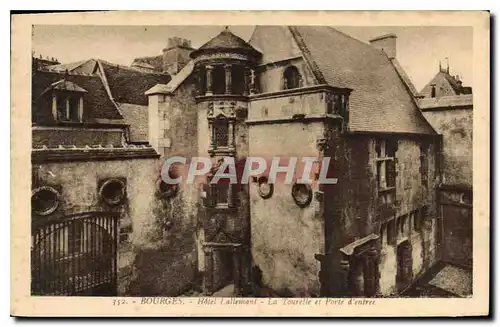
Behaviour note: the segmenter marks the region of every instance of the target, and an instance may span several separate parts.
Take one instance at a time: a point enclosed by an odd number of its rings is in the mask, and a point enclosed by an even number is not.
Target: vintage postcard
[[[489,314],[489,238],[490,16],[488,12],[149,12],[118,12],[22,14],[12,16],[12,272],[12,316],[476,316]]]

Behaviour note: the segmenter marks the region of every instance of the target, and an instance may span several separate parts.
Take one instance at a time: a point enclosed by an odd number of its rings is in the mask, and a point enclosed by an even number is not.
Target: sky
[[[93,58],[106,60],[117,64],[130,65],[135,57],[159,55],[166,46],[168,38],[175,36],[191,40],[193,47],[199,47],[220,32],[225,26],[137,26],[43,25],[37,25],[33,27],[32,44],[32,52],[37,56],[54,57],[63,63],[68,63]],[[438,71],[440,60],[445,68],[448,63],[451,75],[460,75],[465,86],[472,86],[472,27],[414,27],[396,27],[332,26],[335,28],[366,43],[371,38],[384,34],[391,33],[397,34],[397,58],[419,91],[423,88]],[[255,26],[229,26],[230,30],[235,34],[248,41]]]

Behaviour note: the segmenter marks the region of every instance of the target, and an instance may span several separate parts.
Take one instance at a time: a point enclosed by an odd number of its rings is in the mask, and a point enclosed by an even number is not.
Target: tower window
[[[213,93],[216,94],[224,94],[226,89],[225,71],[223,66],[218,65],[213,67],[213,77],[212,75],[213,84],[212,89],[213,87]]]
[[[284,89],[292,89],[300,87],[301,76],[297,68],[293,66],[290,66],[285,69],[283,77],[284,77]]]
[[[233,65],[231,71],[232,94],[244,94],[245,92],[246,85],[245,84],[245,73],[244,68],[243,66]]]
[[[206,68],[204,66],[200,66],[198,69],[198,94],[201,95],[205,95],[207,88]]]
[[[219,119],[213,122],[213,136],[214,144],[215,148],[222,147],[228,147],[229,145],[229,124],[227,120],[225,119]]]

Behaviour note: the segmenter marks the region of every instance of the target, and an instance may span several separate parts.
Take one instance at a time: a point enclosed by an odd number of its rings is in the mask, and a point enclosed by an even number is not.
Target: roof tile
[[[435,134],[435,132],[422,115],[409,91],[407,90],[396,69],[385,54],[369,45],[329,27],[319,26],[301,26],[292,28],[302,39],[314,61],[328,84],[337,87],[345,87],[353,89],[350,99],[350,129],[355,132],[394,132],[424,134]]]

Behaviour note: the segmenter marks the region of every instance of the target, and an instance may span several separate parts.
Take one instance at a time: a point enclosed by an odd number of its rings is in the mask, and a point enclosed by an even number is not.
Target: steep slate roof
[[[130,125],[129,129],[130,133],[130,143],[139,142],[143,143],[148,142],[148,106],[137,105],[133,104],[125,103],[117,103],[119,105],[126,124]]]
[[[109,88],[112,98],[117,102],[143,105],[147,105],[148,101],[147,96],[143,93],[156,84],[164,84],[169,82],[171,78],[169,74],[143,72],[126,66],[114,64],[100,59],[91,59],[74,63],[56,65],[47,67],[47,69],[60,72],[67,70],[71,72],[90,75],[95,73],[101,71],[105,86]]]
[[[422,90],[420,93],[421,96],[426,97],[431,97],[432,84],[435,84],[436,92],[436,97],[449,96],[457,95],[462,94],[471,94],[473,90],[469,87],[464,87],[454,76],[450,75],[448,70],[440,70]]]
[[[262,53],[262,64],[270,63],[283,60],[302,56],[301,50],[293,40],[292,34],[287,26],[257,26],[251,36],[249,42],[251,45]],[[271,42],[268,40],[279,40],[279,42]]]
[[[113,102],[110,100],[105,87],[100,77],[96,76],[75,74],[67,74],[58,72],[42,71],[33,71],[32,80],[32,114],[33,122],[41,123],[53,121],[51,104],[52,100],[49,94],[43,94],[45,90],[51,87],[55,83],[59,82],[64,79],[68,83],[73,84],[87,91],[83,96],[84,107],[83,120],[87,122],[95,121],[95,119],[121,119],[123,118]]]
[[[137,63],[144,63],[149,65],[154,68],[155,71],[159,72],[163,72],[163,55],[159,55],[155,56],[151,56],[135,58],[132,64]]]
[[[338,87],[345,87],[353,89],[350,98],[350,129],[354,132],[391,132],[425,134],[437,134],[424,118],[417,105],[392,63],[382,51],[329,27],[319,26],[299,26],[290,28],[294,38],[312,69],[319,83],[325,83]]]
[[[145,92],[146,95],[150,95],[159,93],[164,94],[168,94],[174,92],[187,78],[193,72],[194,68],[194,62],[195,61],[191,60],[184,66],[178,74],[174,75],[168,84],[158,84],[154,86]]]
[[[100,60],[102,69],[114,100],[121,103],[127,103],[147,106],[148,102],[148,98],[144,93],[153,86],[157,84],[164,84],[170,82],[170,76],[166,74],[150,73],[143,72],[123,66],[113,64]]]
[[[65,79],[63,79],[59,81],[51,84],[42,94],[46,94],[45,93],[50,91],[51,90],[56,90],[74,92],[83,93],[87,93],[87,91],[76,84],[72,82]]]

